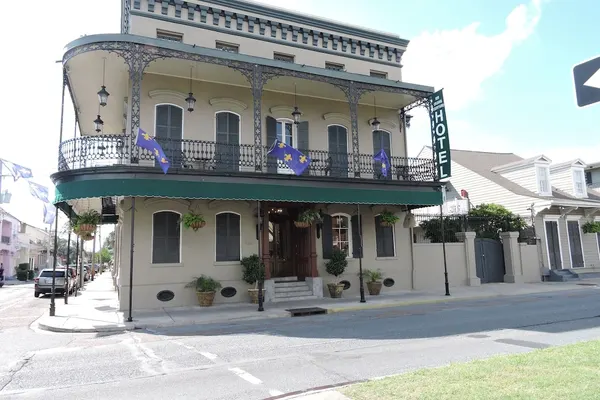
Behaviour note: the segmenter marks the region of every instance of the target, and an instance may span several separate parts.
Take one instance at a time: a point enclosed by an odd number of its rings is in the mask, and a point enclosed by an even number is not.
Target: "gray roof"
[[[546,196],[541,196],[521,186],[497,173],[490,171],[495,167],[513,163],[526,160],[525,159],[513,153],[499,153],[451,149],[451,160],[474,172],[495,183],[516,194],[529,197],[549,200],[551,198]],[[600,201],[600,196],[593,191],[588,189],[588,198],[578,198],[552,186],[552,198],[558,200],[589,201]],[[432,147],[426,146],[430,149]]]

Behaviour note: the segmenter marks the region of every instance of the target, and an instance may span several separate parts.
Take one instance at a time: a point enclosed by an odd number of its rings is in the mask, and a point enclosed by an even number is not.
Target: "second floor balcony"
[[[200,174],[265,174],[294,175],[294,173],[283,161],[269,155],[269,146],[261,146],[260,151],[263,156],[260,162],[256,162],[254,144],[230,144],[211,141],[157,138],[170,162],[170,172],[181,169]],[[423,182],[436,180],[434,160],[393,156],[389,158],[387,173],[383,174],[381,162],[375,161],[373,153],[357,155],[359,162],[355,163],[353,153],[298,148],[302,153],[311,159],[309,167],[304,171],[303,176],[318,179],[322,177],[332,177],[342,179],[360,179]],[[131,136],[126,134],[118,135],[99,135],[66,140],[60,145],[59,171],[92,168],[96,169],[113,166],[127,166],[159,169],[153,154],[134,145]]]

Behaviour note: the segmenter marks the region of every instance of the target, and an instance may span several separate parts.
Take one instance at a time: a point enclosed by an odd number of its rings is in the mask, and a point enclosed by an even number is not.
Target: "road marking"
[[[217,357],[217,355],[207,352],[200,352],[198,353],[212,361],[216,359]]]
[[[229,370],[241,378],[252,384],[257,385],[262,384],[262,381],[254,376],[243,370],[239,368],[230,368]]]
[[[278,390],[272,389],[269,390],[269,395],[272,396],[279,396],[284,394],[285,393]]]
[[[171,343],[179,345],[185,348],[193,351],[203,356],[211,361],[215,361],[218,357],[217,355],[212,353],[203,351],[199,351],[198,349],[193,346],[184,344],[184,343],[176,341],[174,341]]]

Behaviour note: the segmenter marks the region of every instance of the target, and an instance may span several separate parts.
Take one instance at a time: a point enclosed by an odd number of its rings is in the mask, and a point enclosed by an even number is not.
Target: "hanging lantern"
[[[188,97],[185,100],[187,104],[187,111],[192,112],[194,111],[195,107],[196,100],[192,92],[190,92]]]
[[[300,122],[300,118],[302,114],[302,113],[298,108],[296,105],[294,108],[294,110],[291,114],[293,118],[295,124],[299,124]]]
[[[374,131],[379,131],[380,129],[381,124],[377,117],[374,117],[372,120],[371,124],[373,128]]]
[[[106,87],[103,85],[102,84],[100,91],[97,92],[98,97],[100,106],[104,107],[105,106],[106,106],[108,98],[110,94],[106,91]]]
[[[100,116],[101,115],[97,115],[97,118],[93,121],[95,126],[95,131],[98,133],[102,131],[104,122],[103,121]]]

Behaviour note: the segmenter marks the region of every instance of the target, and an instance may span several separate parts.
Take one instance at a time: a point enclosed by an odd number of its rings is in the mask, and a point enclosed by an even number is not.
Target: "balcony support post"
[[[350,82],[347,87],[341,88],[346,95],[349,103],[351,124],[352,146],[352,170],[353,168],[355,178],[360,178],[360,160],[359,139],[358,116],[358,104],[360,99],[365,92],[364,89],[356,87],[355,82]]]

